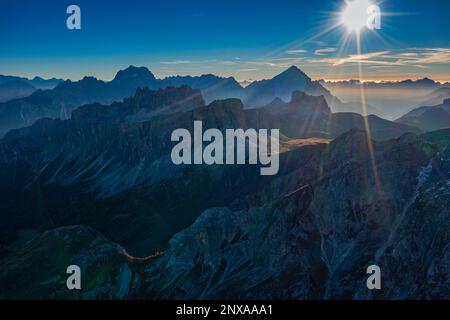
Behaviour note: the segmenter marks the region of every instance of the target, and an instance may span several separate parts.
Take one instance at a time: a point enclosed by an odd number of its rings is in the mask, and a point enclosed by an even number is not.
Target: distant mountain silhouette
[[[4,102],[18,98],[25,97],[30,95],[37,90],[34,86],[29,83],[31,82],[20,79],[15,79],[17,80],[12,80],[0,83],[0,102]]]
[[[147,120],[157,115],[164,115],[191,110],[206,105],[199,90],[194,90],[187,86],[183,86],[179,88],[169,87],[154,91],[147,88],[138,88],[134,96],[124,99],[123,102],[116,102],[110,105],[102,105],[97,103],[85,105],[74,110],[71,118],[74,120],[95,121],[93,122],[104,121],[111,123],[119,123],[125,121],[142,121]]]
[[[115,101],[120,101],[129,96],[133,95],[137,88],[146,87],[153,89],[189,85],[192,89],[201,91],[206,103],[227,98],[236,98],[241,99],[246,107],[262,106],[271,102],[276,98],[289,99],[293,91],[299,90],[311,95],[319,96],[323,95],[329,104],[333,106],[333,103],[342,104],[338,99],[333,96],[317,82],[313,81],[298,68],[292,67],[272,79],[255,82],[244,89],[234,78],[223,78],[212,75],[205,75],[196,77],[186,76],[169,77],[164,79],[158,79],[145,67],[131,66],[118,72],[112,81],[107,82],[91,77],[85,77],[79,81],[73,82],[69,80],[62,82],[55,88],[51,90],[39,90],[27,97],[10,101],[6,103],[0,103],[0,135],[5,133],[9,130],[27,126],[39,119],[47,117],[52,118],[67,119],[73,109],[81,105],[94,103],[109,104]]]
[[[36,77],[32,79],[24,78],[26,77],[10,76],[0,75],[0,84],[7,82],[12,81],[20,80],[26,82],[31,85],[37,89],[51,89],[55,87],[60,83],[64,81],[65,80],[54,78],[48,79],[44,79],[40,77],[36,76]]]
[[[393,120],[398,118],[417,107],[425,105],[436,105],[443,102],[430,94],[435,91],[445,87],[445,85],[428,78],[424,78],[417,80],[391,81],[375,82],[364,82],[363,88],[360,81],[356,80],[329,82],[321,81],[321,84],[326,88],[334,95],[338,96],[343,101],[348,102],[346,106],[341,106],[334,110],[343,111],[356,111],[360,113],[365,109],[368,114],[374,114],[389,120]],[[361,89],[364,88],[366,105],[364,109],[361,102]]]
[[[220,77],[210,74],[206,75],[198,76],[176,76],[168,77],[162,80],[160,85],[161,87],[168,86],[178,87],[186,85],[194,89],[201,90],[204,98],[207,103],[217,100],[232,98],[243,98],[245,94],[245,90],[243,88],[233,77],[225,78]]]
[[[437,105],[442,104],[444,100],[450,98],[450,87],[446,86],[438,89],[432,92],[424,98],[420,105],[425,106],[433,106]]]
[[[158,82],[150,71],[145,68],[138,68],[131,66],[129,68],[119,71],[114,79],[109,82],[102,81],[92,77],[85,77],[79,81],[73,82],[69,80],[62,82],[58,86],[51,90],[39,90],[27,97],[0,104],[0,134],[6,132],[11,129],[23,127],[34,123],[36,120],[47,117],[52,118],[67,119],[73,109],[79,106],[95,102],[109,104],[115,101],[119,101],[133,94],[138,87],[143,87],[158,88]]]
[[[301,91],[307,94],[315,96],[324,96],[328,103],[333,104],[336,102],[337,98],[333,97],[330,92],[323,87],[319,82],[314,81],[298,68],[293,66],[280,74],[269,80],[262,80],[253,82],[245,88],[245,96],[243,100],[246,106],[251,107],[257,107],[265,105],[277,98],[288,101],[294,91]]]
[[[52,89],[58,85],[58,84],[64,80],[54,78],[46,80],[39,77],[36,77],[31,80],[23,77],[9,76],[0,75],[0,103],[8,101],[19,98],[22,98],[30,95],[34,92],[39,89]]]
[[[278,98],[265,107],[270,113],[279,118],[280,123],[280,127],[285,135],[292,138],[306,138],[310,137],[327,138],[334,138],[352,129],[366,130],[365,123],[365,117],[360,114],[351,112],[343,112],[333,113],[323,96],[318,97],[314,96],[310,96],[302,92],[297,91],[292,94],[291,102],[287,103]],[[419,133],[421,131],[413,126],[392,122],[370,114],[366,118],[372,138],[378,140],[385,140],[398,137],[407,132]]]
[[[440,105],[429,107],[426,106],[415,109],[396,120],[396,122],[417,127],[425,131],[429,131],[447,128],[450,127],[450,99],[447,99]]]
[[[427,89],[431,90],[440,88],[446,85],[425,77],[425,78],[414,80],[409,79],[401,81],[380,81],[382,82],[366,81],[364,83],[364,87],[369,89],[371,88],[375,88],[408,89]],[[357,87],[361,85],[361,82],[358,80],[330,81],[320,80],[320,83],[325,85],[328,87]]]
[[[153,87],[157,86],[157,80],[151,71],[144,67],[129,66],[129,67],[123,70],[118,71],[111,83],[124,85],[137,87],[142,86]]]
[[[38,76],[37,76],[30,80],[29,79],[30,84],[31,84],[35,87],[42,90],[51,89],[55,88],[58,84],[64,81],[63,79],[53,78],[48,79],[44,79]]]

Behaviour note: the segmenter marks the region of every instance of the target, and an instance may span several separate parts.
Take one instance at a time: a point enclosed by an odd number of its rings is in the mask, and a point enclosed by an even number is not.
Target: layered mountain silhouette
[[[215,100],[220,100],[230,98],[236,98],[241,99],[245,97],[245,91],[241,85],[232,77],[226,78],[219,77],[211,74],[200,76],[192,77],[194,76],[174,76],[163,79],[161,86],[167,86],[180,87],[186,85],[194,89],[201,90],[204,99],[209,103]]]
[[[450,236],[448,230],[450,195],[450,129],[423,133],[408,123],[390,121],[371,115],[336,111],[327,99],[335,99],[295,67],[270,80],[261,81],[244,89],[231,80],[212,76],[158,79],[146,68],[131,67],[119,72],[110,83],[87,77],[77,82],[65,81],[52,90],[39,90],[28,97],[2,104],[3,111],[19,110],[19,119],[36,119],[32,125],[8,131],[0,142],[0,298],[7,299],[229,299],[384,299],[450,298]],[[280,129],[280,170],[276,176],[260,176],[260,165],[174,165],[169,157],[172,149],[171,133],[182,127],[193,133],[193,123],[201,120],[205,129]],[[66,289],[66,267],[74,263],[83,269],[83,291],[75,292]],[[372,264],[383,266],[383,290],[375,292],[365,286],[367,266]],[[229,90],[240,96],[225,99]],[[436,109],[446,110],[447,101]],[[416,126],[426,129],[420,120]]]
[[[39,119],[47,117],[51,118],[68,119],[72,110],[79,106],[90,103],[105,103],[109,104],[115,101],[119,101],[128,96],[132,95],[138,87],[157,87],[155,78],[148,69],[144,68],[129,67],[125,70],[119,71],[114,79],[110,82],[105,82],[92,77],[84,77],[82,80],[75,82],[68,80],[60,84],[55,88],[51,90],[39,90],[27,97],[10,101],[6,103],[0,104],[0,132],[4,133],[11,129],[18,128],[30,125]]]
[[[39,90],[27,97],[0,104],[0,134],[12,129],[23,127],[30,125],[39,119],[47,117],[52,118],[67,119],[73,109],[82,105],[92,103],[110,104],[115,101],[119,101],[131,95],[140,87],[147,87],[151,89],[157,89],[171,86],[178,87],[186,85],[201,91],[206,102],[229,98],[236,98],[241,99],[246,107],[264,106],[276,98],[289,99],[293,91],[299,90],[311,95],[323,95],[329,103],[339,103],[338,99],[334,97],[318,83],[313,81],[295,66],[291,68],[272,79],[253,83],[244,89],[234,78],[223,78],[212,75],[205,75],[197,77],[184,76],[170,77],[163,79],[157,79],[147,68],[131,66],[118,72],[112,81],[108,82],[102,81],[92,77],[86,77],[79,81],[73,82],[69,80],[62,83],[52,90]]]
[[[312,80],[303,72],[295,66],[292,66],[284,72],[269,80],[256,81],[246,87],[246,95],[244,101],[249,107],[262,106],[273,101],[276,97],[286,101],[291,97],[293,91],[301,91],[313,96],[324,96],[330,104],[337,99],[330,94],[320,83]]]
[[[446,99],[442,104],[436,106],[430,107],[422,107],[415,109],[398,119],[395,122],[417,127],[424,131],[431,131],[450,127],[450,99]]]
[[[450,87],[446,86],[435,90],[425,97],[421,103],[421,106],[433,106],[442,104],[444,100],[449,99],[450,99]]]
[[[392,82],[391,81],[373,82],[369,81],[362,83],[357,80],[330,82],[320,81],[321,84],[330,91],[333,95],[338,96],[341,100],[346,102],[347,109],[342,105],[340,111],[356,111],[359,113],[373,114],[389,120],[395,120],[412,110],[421,106],[429,106],[441,104],[444,99],[449,97],[445,91],[448,85],[440,83],[428,78],[416,80],[408,80]],[[363,108],[359,102],[362,98],[362,94],[364,93],[365,105]],[[350,109],[349,106],[353,105],[354,109]]]
[[[174,128],[183,127],[192,130],[193,120],[202,120],[206,128],[268,128],[275,123],[280,126],[280,115],[291,115],[295,122],[312,113],[317,118],[330,116],[330,110],[323,97],[312,97],[296,91],[288,104],[275,103],[265,108],[246,110],[239,99],[224,100],[197,107],[184,103],[188,88],[138,91],[134,97],[112,107],[121,116],[104,116],[102,106],[85,106],[76,110],[70,120],[41,120],[29,128],[11,131],[0,143],[1,246],[0,297],[5,298],[74,298],[74,293],[65,289],[66,264],[77,264],[83,267],[86,284],[81,294],[82,298],[217,299],[235,298],[258,299],[280,298],[325,299],[373,299],[377,297],[364,286],[366,263],[383,264],[388,290],[382,292],[385,299],[446,296],[450,283],[447,271],[449,236],[445,229],[450,201],[448,186],[450,167],[449,130],[420,135],[405,133],[395,139],[368,143],[369,136],[363,130],[351,129],[327,143],[318,143],[288,150],[281,154],[279,175],[271,177],[261,177],[254,166],[173,166],[167,156],[171,149],[170,134]],[[173,97],[182,105],[182,111],[161,114],[145,121],[131,122],[129,116],[145,110],[163,110],[174,103]],[[31,263],[34,268],[28,279],[17,277]],[[424,266],[433,272],[423,273]]]
[[[233,78],[224,78],[209,74],[201,76],[173,76],[158,80],[147,68],[131,66],[118,72],[112,81],[107,82],[91,77],[87,77],[75,82],[56,79],[45,80],[38,77],[31,80],[15,77],[0,76],[0,101],[7,101],[0,104],[0,136],[10,130],[30,125],[39,119],[47,117],[61,119],[67,119],[73,109],[85,104],[94,103],[109,104],[115,101],[118,102],[131,95],[140,87],[147,87],[153,89],[172,87],[188,86],[193,89],[200,90],[206,103],[210,103],[215,100],[234,98],[242,100],[246,108],[263,107],[277,98],[288,102],[294,91],[300,91],[313,96],[323,96],[334,112],[351,112],[383,115],[385,112],[367,103],[363,106],[360,102],[343,102],[331,94],[322,84],[333,87],[359,87],[359,81],[352,81],[332,83],[312,80],[303,72],[294,65],[272,79],[257,81],[253,82],[244,88]],[[425,99],[425,105],[446,98],[446,87],[430,79],[425,78],[417,81],[408,80],[400,82],[365,83],[367,89],[386,88],[420,90],[438,90]]]
[[[19,81],[19,80],[27,83],[37,89],[51,89],[55,87],[60,83],[64,81],[65,80],[54,78],[48,79],[44,79],[40,77],[37,76],[32,79],[29,79],[24,77],[10,76],[0,75],[0,84],[1,84],[13,81]]]
[[[1,83],[0,84],[0,102],[3,102],[19,98],[25,97],[30,95],[37,90],[35,87],[28,82],[20,79],[16,80],[13,80]]]
[[[378,89],[382,88],[397,89],[403,89],[436,90],[440,88],[444,87],[448,85],[448,83],[442,84],[426,77],[421,79],[415,80],[391,81],[383,81],[379,82],[367,81],[364,82],[364,86],[368,89],[374,88]],[[320,83],[330,87],[339,87],[344,88],[359,87],[362,83],[358,80],[351,80],[328,82],[321,79]]]
[[[286,103],[279,99],[276,99],[270,104],[265,107],[269,112],[278,117],[283,133],[290,137],[296,138],[303,137],[334,138],[354,128],[366,131],[369,130],[372,138],[379,140],[384,140],[398,137],[407,132],[412,132],[416,133],[421,132],[416,127],[393,122],[371,115],[365,117],[357,113],[346,112],[332,113],[331,109],[323,96],[317,97],[308,95],[302,92],[297,91],[292,94],[291,102]]]
[[[64,80],[54,78],[46,80],[39,77],[36,77],[31,80],[23,77],[7,76],[0,75],[0,103],[19,98],[22,98],[30,95],[34,92],[39,89],[52,89],[58,85],[58,84]]]
[[[70,120],[44,119],[27,128],[10,131],[0,143],[1,156],[0,161],[4,170],[2,191],[8,194],[12,191],[44,184],[66,186],[71,186],[95,193],[102,197],[116,195],[143,184],[152,185],[158,181],[165,181],[178,172],[168,157],[173,144],[170,138],[172,132],[178,128],[186,128],[192,131],[194,120],[201,120],[205,130],[209,128],[230,129],[235,128],[280,129],[284,144],[291,139],[302,139],[315,138],[332,139],[354,128],[364,129],[363,117],[356,114],[333,114],[323,97],[313,97],[300,92],[295,92],[289,104],[256,109],[245,109],[241,101],[237,99],[222,100],[206,105],[199,91],[185,87],[154,90],[139,88],[133,97],[109,106],[97,104],[86,105],[74,110]],[[383,140],[398,137],[405,133],[417,131],[417,129],[383,120],[368,118],[373,138]],[[3,216],[4,233],[19,226],[11,227],[16,222],[24,227],[27,223],[21,220],[22,214],[17,213],[12,216]],[[28,209],[23,208],[24,220],[32,219],[38,221],[42,218],[29,216]],[[15,174],[11,175],[10,166],[21,163]],[[9,195],[4,200],[8,203],[15,196]],[[135,236],[145,237],[136,232]],[[31,210],[39,214],[40,210]],[[147,244],[147,249],[153,245]]]

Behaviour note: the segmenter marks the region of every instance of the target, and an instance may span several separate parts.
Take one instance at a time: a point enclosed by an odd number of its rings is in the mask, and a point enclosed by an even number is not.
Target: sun
[[[368,9],[374,4],[369,0],[346,0],[346,4],[342,11],[340,16],[341,22],[349,31],[356,32],[360,32],[363,28],[367,26],[368,14]]]

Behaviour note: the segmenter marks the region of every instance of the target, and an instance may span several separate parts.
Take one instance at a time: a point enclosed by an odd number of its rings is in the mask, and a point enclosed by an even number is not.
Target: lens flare
[[[353,0],[351,1],[346,1],[346,5],[342,12],[340,18],[343,25],[350,31],[356,32],[360,32],[363,28],[367,26],[368,16],[368,9],[374,4],[369,0]]]

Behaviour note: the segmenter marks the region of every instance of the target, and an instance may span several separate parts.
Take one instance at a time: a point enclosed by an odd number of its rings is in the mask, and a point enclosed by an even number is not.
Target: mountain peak
[[[286,71],[290,71],[301,72],[303,73],[297,66],[293,65],[286,70]]]
[[[286,81],[297,80],[305,81],[305,80],[309,82],[311,80],[302,70],[295,66],[291,66],[291,67],[287,69],[283,72],[273,78],[273,79],[278,80]]]
[[[294,65],[290,67],[281,74],[285,74],[294,75],[300,76],[299,75],[303,77],[309,78],[301,69]]]
[[[417,80],[416,83],[425,84],[435,84],[435,81],[429,78],[425,77],[425,78]]]
[[[144,67],[137,67],[133,65],[130,66],[123,70],[118,71],[113,81],[117,81],[128,80],[138,79],[152,81],[156,80],[155,76],[150,71],[148,68]]]

